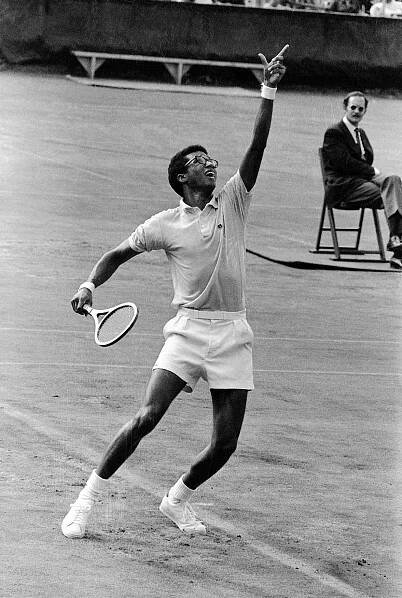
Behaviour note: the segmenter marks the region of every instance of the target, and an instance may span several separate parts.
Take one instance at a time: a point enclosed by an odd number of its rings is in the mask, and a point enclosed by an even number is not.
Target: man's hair
[[[349,100],[351,97],[358,96],[364,98],[365,104],[365,109],[367,109],[368,102],[368,98],[367,97],[363,92],[359,91],[353,91],[349,93],[348,93],[346,97],[343,100],[343,105],[345,109],[347,108]]]
[[[168,169],[168,176],[169,184],[177,194],[183,197],[183,188],[182,183],[178,180],[177,176],[182,173],[183,173],[185,164],[187,161],[187,156],[192,153],[199,151],[207,154],[207,150],[203,146],[199,145],[190,145],[178,152],[171,158]]]

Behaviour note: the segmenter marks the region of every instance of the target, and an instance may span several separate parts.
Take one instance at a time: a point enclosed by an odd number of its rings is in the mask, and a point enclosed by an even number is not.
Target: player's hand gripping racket
[[[138,316],[138,308],[134,303],[126,302],[108,309],[98,310],[86,304],[82,308],[85,312],[93,317],[95,324],[95,340],[96,344],[102,347],[110,346],[117,342],[127,334],[133,328]]]

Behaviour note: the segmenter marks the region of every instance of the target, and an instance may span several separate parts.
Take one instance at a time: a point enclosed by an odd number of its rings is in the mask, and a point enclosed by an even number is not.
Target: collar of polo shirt
[[[181,199],[179,205],[180,209],[189,212],[193,212],[197,210],[199,210],[199,208],[195,206],[189,206],[189,205],[185,203],[183,199]],[[210,206],[216,209],[218,208],[218,203],[217,199],[214,195],[211,200],[207,203],[205,207]]]

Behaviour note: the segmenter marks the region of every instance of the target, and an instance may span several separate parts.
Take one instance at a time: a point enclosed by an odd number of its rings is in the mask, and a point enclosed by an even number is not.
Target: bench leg
[[[191,65],[185,65],[185,64],[181,62],[178,66],[178,77],[177,82],[180,86],[182,83],[182,79],[185,74],[189,71]]]
[[[177,84],[179,83],[179,65],[175,63],[164,63],[164,65]]]
[[[186,65],[182,62],[174,63],[165,62],[167,63],[163,63],[170,74],[175,80],[176,84],[181,85],[183,76],[187,73],[190,68],[190,65]]]
[[[81,57],[77,56],[77,59],[80,63],[89,76],[92,81],[94,79],[96,70],[104,63],[105,59],[98,58],[93,56],[89,58],[90,57]]]

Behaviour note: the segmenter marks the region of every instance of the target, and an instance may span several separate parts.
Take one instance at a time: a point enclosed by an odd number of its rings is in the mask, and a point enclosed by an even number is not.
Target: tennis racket
[[[133,328],[138,316],[138,308],[134,303],[126,302],[107,309],[98,310],[88,305],[83,305],[83,310],[93,318],[95,323],[95,331],[94,336],[96,344],[102,347],[113,345],[126,335]]]

